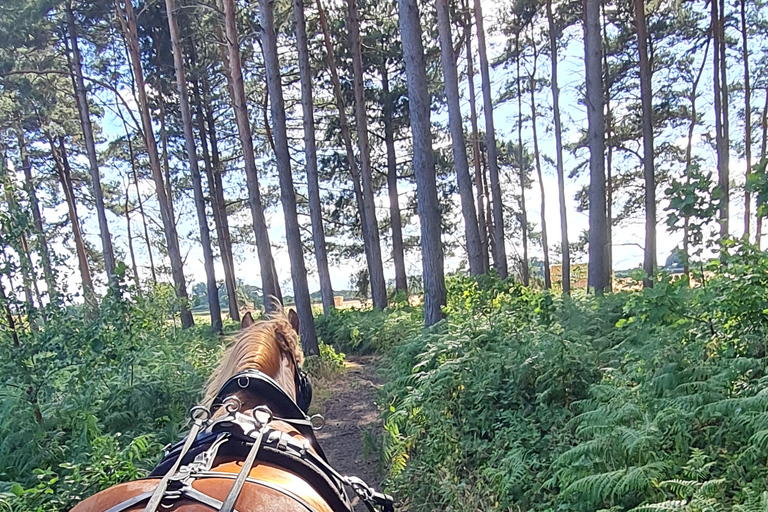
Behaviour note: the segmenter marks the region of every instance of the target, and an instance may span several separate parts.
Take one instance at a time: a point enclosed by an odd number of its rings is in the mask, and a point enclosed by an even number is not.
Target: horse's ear
[[[241,320],[241,329],[244,329],[254,324],[255,323],[251,313],[250,311],[244,314]]]
[[[300,324],[298,315],[295,310],[290,309],[288,313],[288,318],[291,325],[294,330],[297,334],[299,334],[299,330]]]

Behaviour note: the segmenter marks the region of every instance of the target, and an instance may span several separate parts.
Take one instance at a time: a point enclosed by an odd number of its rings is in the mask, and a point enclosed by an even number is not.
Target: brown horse
[[[255,322],[249,312],[243,319],[240,333],[209,380],[203,404],[192,411],[193,424],[185,440],[170,448],[158,466],[146,479],[121,484],[105,490],[78,504],[71,512],[155,512],[159,511],[200,512],[206,511],[239,512],[274,511],[279,512],[349,512],[353,510],[344,488],[352,488],[371,511],[375,505],[386,511],[392,511],[391,498],[376,492],[357,478],[339,475],[328,463],[314,435],[322,418],[306,416],[311,396],[311,386],[301,367],[304,357],[298,339],[298,316],[292,311],[287,315],[281,312],[263,321]]]

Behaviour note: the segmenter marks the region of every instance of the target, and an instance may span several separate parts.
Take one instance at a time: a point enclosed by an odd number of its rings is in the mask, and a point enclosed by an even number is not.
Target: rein
[[[184,498],[196,501],[221,512],[239,512],[234,508],[246,482],[273,489],[294,500],[309,512],[316,510],[300,496],[283,486],[249,476],[254,466],[261,462],[273,465],[296,475],[313,487],[334,512],[352,512],[353,508],[345,490],[350,487],[370,511],[394,512],[392,497],[376,491],[359,478],[341,475],[328,462],[315,438],[314,431],[321,429],[324,421],[321,415],[307,416],[305,407],[301,407],[269,376],[259,370],[247,370],[232,377],[223,385],[210,409],[198,406],[191,409],[192,426],[186,438],[169,449],[161,462],[149,477],[156,478],[163,475],[155,490],[130,498],[104,512],[122,512],[149,499],[143,512],[157,512],[161,501]],[[234,479],[233,484],[223,502],[192,488],[192,481],[207,478]],[[211,470],[215,458],[221,451],[240,459],[245,454],[242,466],[237,473]],[[259,405],[246,414],[241,411],[241,401],[233,394],[239,391],[246,391],[261,398],[270,405]],[[307,376],[296,367],[297,399],[311,397],[311,385]],[[304,440],[297,440],[287,433],[273,428],[269,425],[276,420],[291,425],[303,436]],[[213,420],[213,415],[222,408],[227,413]]]

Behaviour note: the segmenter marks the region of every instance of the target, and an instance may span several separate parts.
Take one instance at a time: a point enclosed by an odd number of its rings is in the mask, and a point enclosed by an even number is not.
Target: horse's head
[[[208,406],[212,404],[222,386],[232,377],[246,370],[257,370],[269,376],[295,401],[300,402],[307,399],[299,388],[304,382],[301,372],[304,355],[298,339],[299,319],[295,311],[289,310],[288,315],[282,311],[272,314],[267,320],[255,321],[249,311],[244,315],[241,322],[241,330],[223,356],[222,362],[213,373],[206,388],[204,403]],[[255,398],[246,394],[237,397],[241,400],[243,409],[249,409],[261,404],[255,403]]]

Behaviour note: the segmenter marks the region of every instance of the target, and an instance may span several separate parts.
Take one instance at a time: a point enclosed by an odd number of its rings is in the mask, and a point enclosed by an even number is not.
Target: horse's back
[[[260,464],[252,469],[236,503],[235,509],[239,512],[259,512],[263,511],[286,512],[306,512],[310,510],[318,512],[333,512],[322,497],[306,482],[293,474],[271,465]],[[78,504],[71,512],[104,512],[141,494],[153,491],[160,479],[146,479],[117,485],[105,490]],[[191,484],[195,490],[220,502],[224,501],[234,481],[232,478],[211,476],[197,479]],[[163,500],[162,512],[208,512],[216,509],[198,501],[184,498],[173,500]],[[218,472],[228,475],[236,475],[242,464],[238,462],[229,462],[213,468],[211,475]],[[143,501],[120,512],[140,512],[144,510],[147,500]]]

